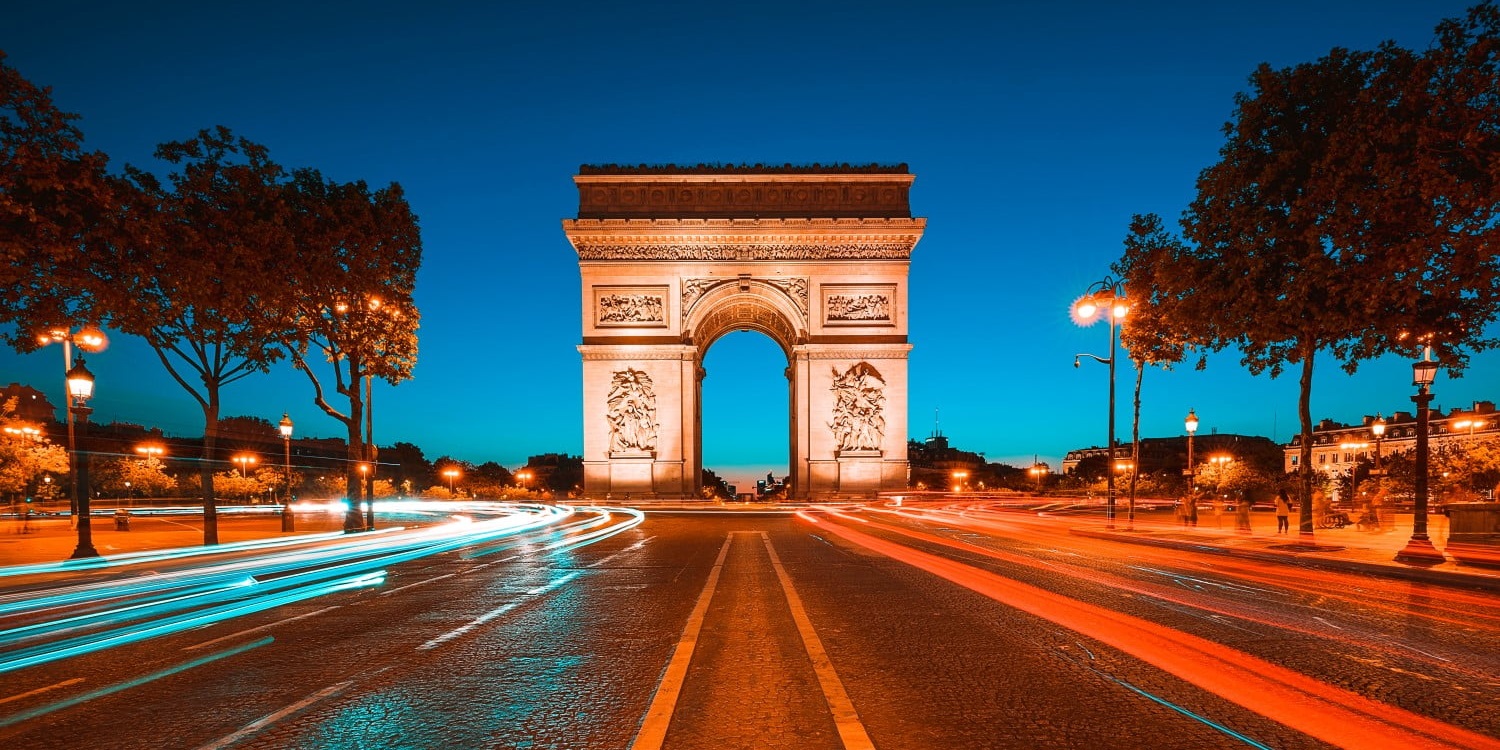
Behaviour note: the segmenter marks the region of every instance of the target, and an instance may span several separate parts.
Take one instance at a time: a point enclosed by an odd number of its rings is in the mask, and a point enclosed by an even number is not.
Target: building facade
[[[1358,425],[1347,425],[1326,419],[1313,426],[1311,464],[1314,470],[1331,475],[1349,472],[1360,463],[1414,449],[1417,433],[1416,416],[1410,412],[1396,411],[1389,418],[1364,416]],[[1439,408],[1430,412],[1428,431],[1430,448],[1435,449],[1444,444],[1458,444],[1490,438],[1500,433],[1500,417],[1492,401],[1477,401],[1468,409],[1455,408],[1444,414]],[[1301,455],[1301,435],[1296,435],[1284,448],[1284,467],[1287,472],[1298,471]],[[1376,424],[1384,424],[1383,434],[1377,434]]]

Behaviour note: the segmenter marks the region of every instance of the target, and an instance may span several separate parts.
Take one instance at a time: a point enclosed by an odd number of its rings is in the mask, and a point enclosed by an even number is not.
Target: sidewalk
[[[203,525],[201,514],[164,516],[131,515],[130,530],[116,530],[112,517],[94,515],[90,528],[93,546],[100,555],[107,556],[132,552],[203,546]],[[23,530],[23,523],[9,516],[0,521],[0,567],[66,561],[77,547],[77,531],[66,516],[32,517]],[[225,513],[218,516],[218,535],[220,543],[227,543],[265,538],[337,531],[341,529],[342,515],[305,512],[296,514],[296,531],[283,535],[279,514],[259,514]]]
[[[1365,531],[1349,525],[1341,529],[1316,529],[1310,538],[1298,533],[1296,516],[1291,517],[1291,533],[1277,535],[1274,514],[1262,511],[1251,513],[1251,530],[1247,533],[1234,530],[1234,517],[1226,513],[1217,526],[1212,514],[1200,514],[1197,527],[1183,527],[1168,517],[1143,520],[1138,516],[1132,530],[1120,514],[1112,531],[1101,524],[1072,528],[1075,535],[1163,547],[1204,551],[1257,560],[1362,573],[1421,582],[1470,587],[1500,592],[1500,546],[1447,546],[1447,518],[1436,514],[1429,518],[1428,535],[1433,544],[1444,556],[1443,562],[1429,565],[1400,562],[1394,558],[1409,542],[1412,532],[1412,514],[1396,515],[1394,530]]]

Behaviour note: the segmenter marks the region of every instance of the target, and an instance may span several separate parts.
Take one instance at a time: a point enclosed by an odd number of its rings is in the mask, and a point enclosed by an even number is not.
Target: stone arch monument
[[[581,275],[585,495],[696,498],[701,490],[701,391],[704,355],[717,339],[736,330],[757,330],[774,340],[788,357],[790,497],[799,501],[903,490],[908,478],[907,441],[908,278],[911,252],[922,235],[926,220],[910,215],[909,190],[914,177],[904,165],[844,167],[583,167],[574,179],[580,195],[577,219],[563,219],[563,230],[578,255]]]

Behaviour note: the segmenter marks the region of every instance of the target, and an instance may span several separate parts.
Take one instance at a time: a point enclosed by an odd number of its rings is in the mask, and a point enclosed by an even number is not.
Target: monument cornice
[[[893,345],[876,345],[854,348],[849,347],[833,348],[825,348],[805,345],[796,347],[794,351],[794,357],[810,360],[857,360],[880,359],[907,359],[912,348],[911,344],[897,344]]]

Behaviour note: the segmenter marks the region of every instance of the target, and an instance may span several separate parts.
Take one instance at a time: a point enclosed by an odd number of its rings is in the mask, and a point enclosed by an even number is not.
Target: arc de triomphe
[[[565,233],[578,255],[581,275],[585,495],[592,497],[698,497],[701,481],[701,386],[704,355],[717,339],[735,330],[760,330],[786,352],[789,399],[791,499],[806,500],[900,490],[907,485],[907,309],[910,256],[924,230],[925,219],[911,217],[908,197],[914,176],[903,165],[858,167],[583,167],[574,179],[579,191],[578,218],[562,220]]]

